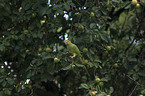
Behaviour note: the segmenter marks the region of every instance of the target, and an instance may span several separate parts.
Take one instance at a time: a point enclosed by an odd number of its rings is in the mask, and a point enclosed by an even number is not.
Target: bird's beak
[[[67,41],[65,41],[66,46],[67,45]]]

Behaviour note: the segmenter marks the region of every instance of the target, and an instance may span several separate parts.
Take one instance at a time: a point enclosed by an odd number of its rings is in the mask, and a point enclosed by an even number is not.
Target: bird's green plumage
[[[72,41],[66,40],[65,43],[70,54],[71,53],[73,56],[74,58],[77,54],[80,58],[80,60],[83,64],[83,61],[81,57],[80,51],[79,48],[74,44],[70,42]]]
[[[65,43],[70,54],[71,53],[73,56],[74,58],[77,54],[79,57],[79,59],[82,64],[84,64],[84,63],[81,57],[82,55],[81,56],[79,48],[74,44],[70,42],[72,41],[66,40]],[[89,77],[90,77],[90,76],[85,66],[83,66],[87,73]]]
[[[66,40],[67,44],[66,45],[69,52],[70,53],[75,57],[76,55],[81,56],[79,48],[74,44],[72,43],[68,40]]]

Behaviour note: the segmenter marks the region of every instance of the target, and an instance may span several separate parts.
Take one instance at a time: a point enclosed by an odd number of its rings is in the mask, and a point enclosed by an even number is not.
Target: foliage
[[[65,93],[68,96],[105,96],[109,95],[116,96],[136,96],[140,94],[145,94],[145,44],[145,33],[144,29],[145,21],[145,0],[138,0],[137,3],[141,6],[132,5],[132,1],[126,0],[56,0],[52,0],[49,2],[46,0],[1,0],[0,3],[0,67],[1,65],[0,74],[0,96],[64,96]],[[82,64],[77,56],[73,58],[69,57],[72,56],[68,51],[64,42],[65,38],[68,34],[68,40],[77,45],[81,52],[84,63]],[[29,84],[25,81],[29,79]],[[63,15],[68,16],[67,19]]]

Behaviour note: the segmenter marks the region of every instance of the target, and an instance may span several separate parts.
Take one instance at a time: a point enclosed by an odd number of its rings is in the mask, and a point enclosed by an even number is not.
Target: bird
[[[78,55],[80,58],[80,60],[83,64],[83,60],[81,58],[82,56],[78,47],[69,40],[65,40],[65,43],[67,47],[67,49],[69,52],[70,53],[74,56],[72,57],[76,57]]]

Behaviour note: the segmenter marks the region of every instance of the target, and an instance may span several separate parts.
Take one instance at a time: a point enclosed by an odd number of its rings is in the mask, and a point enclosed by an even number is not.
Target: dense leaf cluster
[[[55,0],[1,0],[0,3],[0,96],[65,96],[63,95],[72,96],[136,96],[140,94],[145,94],[145,29],[145,9],[145,0],[138,0],[139,8],[131,4],[131,1],[127,0]],[[78,57],[71,58],[72,54],[68,53],[67,48],[63,41],[68,38],[73,43],[77,45],[81,52],[84,63],[80,62]]]

